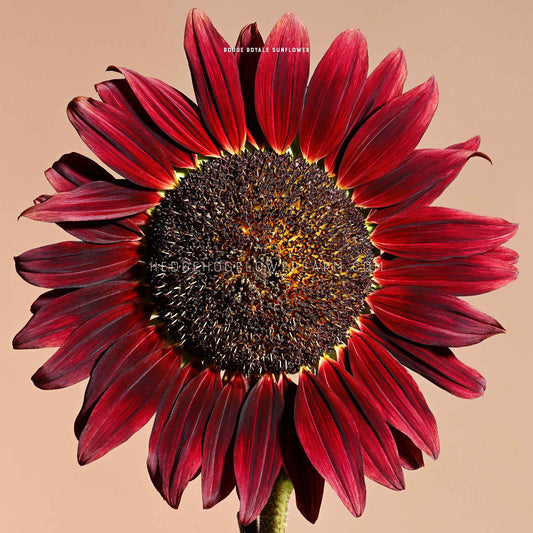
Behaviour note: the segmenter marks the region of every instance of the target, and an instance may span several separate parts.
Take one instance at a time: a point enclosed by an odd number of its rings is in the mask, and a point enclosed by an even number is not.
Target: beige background
[[[313,528],[291,507],[288,531],[428,532],[468,531],[477,532],[523,532],[531,522],[532,431],[531,426],[531,313],[532,133],[532,42],[533,12],[530,1],[452,0],[431,3],[426,0],[357,0],[232,2],[206,0],[200,3],[229,42],[234,43],[240,27],[256,19],[264,36],[283,12],[291,9],[307,24],[311,38],[313,67],[336,34],[350,26],[361,28],[368,39],[372,67],[390,50],[402,45],[407,57],[409,88],[435,74],[440,85],[441,103],[423,145],[441,147],[481,134],[483,150],[493,158],[493,167],[480,158],[470,162],[460,177],[439,201],[443,204],[521,222],[521,231],[511,244],[521,252],[521,280],[496,293],[471,299],[506,325],[509,333],[459,352],[465,361],[479,369],[489,381],[485,398],[471,401],[457,399],[418,379],[438,421],[442,445],[441,457],[417,472],[407,474],[407,490],[398,494],[368,482],[368,505],[364,516],[356,521],[328,489],[318,522]],[[190,485],[177,512],[169,508],[151,486],[145,465],[149,427],[99,461],[81,469],[75,459],[76,442],[71,428],[83,397],[84,383],[65,390],[44,393],[33,387],[29,377],[52,351],[11,351],[11,338],[29,317],[28,305],[41,291],[24,283],[15,273],[11,257],[26,249],[65,238],[56,227],[15,218],[36,196],[49,190],[41,172],[64,152],[85,149],[64,115],[67,102],[76,95],[93,95],[92,85],[106,78],[105,67],[114,62],[163,79],[192,94],[182,43],[185,16],[191,4],[167,0],[46,0],[2,0],[1,158],[2,274],[0,293],[3,346],[0,362],[1,477],[0,492],[0,532],[193,532],[236,531],[237,500],[234,495],[211,511],[202,511],[198,479]]]

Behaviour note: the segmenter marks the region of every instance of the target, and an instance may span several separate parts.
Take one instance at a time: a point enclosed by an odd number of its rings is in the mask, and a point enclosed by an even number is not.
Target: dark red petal
[[[264,137],[258,122],[255,107],[255,82],[257,67],[264,42],[255,22],[246,26],[242,29],[237,40],[235,56],[239,72],[240,80],[244,103],[247,127],[247,140],[254,146],[259,149],[263,147],[265,142]]]
[[[182,389],[200,372],[200,365],[194,362],[185,365],[168,385],[167,390],[161,400],[152,430],[149,443],[149,452],[147,460],[147,465],[151,479],[157,489],[164,497],[162,484],[160,459],[159,454],[159,449],[162,432],[176,403],[177,398]]]
[[[399,286],[380,289],[367,297],[368,303],[379,319],[394,333],[418,343],[439,346],[446,346],[457,347],[475,344],[493,335],[504,332],[503,328],[495,319],[456,297],[436,290],[418,287]]]
[[[355,134],[348,144],[339,167],[337,185],[344,189],[356,187],[373,180],[391,171],[414,150],[429,125],[437,106],[438,98],[438,91],[435,79],[431,77],[428,81],[389,102],[369,118]]]
[[[80,464],[86,464],[101,457],[130,438],[135,433],[148,422],[155,412],[168,381],[172,374],[178,370],[180,361],[176,359],[171,349],[165,349],[150,353],[122,373],[113,381],[94,407],[80,436],[78,450],[78,460]]]
[[[365,475],[377,482],[391,489],[400,490],[406,488],[395,442],[386,423],[373,406],[373,400],[364,389],[355,381],[353,377],[336,362],[328,358],[321,358],[319,365],[319,375],[335,393],[351,413],[356,424],[361,442],[363,454]]]
[[[416,470],[424,466],[424,460],[422,452],[406,435],[392,426],[389,427],[396,443],[402,467],[408,470]]]
[[[284,408],[280,426],[280,438],[284,467],[291,480],[294,487],[297,508],[308,521],[315,523],[318,517],[324,490],[324,478],[318,473],[309,460],[301,444],[297,434],[294,418],[295,399],[297,392],[297,385],[286,376],[282,374],[280,384],[284,398]]]
[[[85,242],[97,244],[109,244],[132,241],[138,241],[142,238],[143,233],[135,222],[133,217],[127,217],[116,221],[72,222],[59,223],[59,226],[68,233]]]
[[[237,153],[241,151],[246,141],[246,122],[244,106],[237,64],[228,44],[215,28],[208,17],[200,9],[194,8],[189,12],[185,29],[184,45],[192,77],[196,98],[206,125],[222,147],[230,153]]]
[[[29,283],[46,288],[62,288],[81,287],[95,284],[112,278],[124,272],[137,263],[139,259],[137,243],[121,243],[106,245],[99,245],[68,241],[45,246],[28,251],[15,258],[16,269],[20,276]]]
[[[486,252],[506,242],[517,232],[518,226],[502,219],[477,215],[463,211],[442,207],[425,207],[405,212],[389,218],[380,224],[371,235],[371,239],[375,246],[383,251],[406,258],[430,261],[436,261],[456,257],[463,257]]]
[[[385,259],[379,256],[376,260],[377,268],[373,274],[376,281],[383,286],[405,285],[432,288],[458,296],[466,296],[486,293],[501,287],[517,278],[518,270],[512,264],[502,261],[490,251],[482,254],[461,258],[454,258],[440,261],[424,262],[401,258]]]
[[[118,110],[107,104],[88,98],[79,97],[70,102],[67,111],[68,117],[82,139],[93,152],[108,166],[135,184],[146,187],[157,189],[171,189],[175,184],[174,172],[171,164],[152,137],[144,133],[142,125],[130,115]]]
[[[283,407],[283,401],[280,389],[273,376],[267,374],[262,376],[249,393],[241,411],[238,424],[234,449],[234,461],[235,475],[240,501],[239,522],[245,526],[251,523],[259,514],[268,500],[282,463],[281,452],[279,440],[279,428]]]
[[[42,306],[40,302],[33,316],[20,332],[16,335],[13,344],[16,349],[22,349],[60,346],[77,327],[94,316],[118,305],[138,299],[140,295],[138,284],[130,282],[110,282],[69,292],[55,297]]]
[[[74,427],[75,435],[79,438],[95,405],[99,399],[116,379],[137,363],[148,354],[154,351],[163,349],[165,345],[164,338],[161,331],[154,326],[144,326],[129,332],[104,352],[95,365],[91,372],[91,376],[86,389],[82,407],[75,421]],[[175,351],[175,360],[180,358],[179,352]]]
[[[69,293],[73,289],[54,289],[45,292],[40,295],[32,304],[29,310],[33,313],[37,313],[36,312],[50,303],[59,297]]]
[[[391,216],[398,214],[407,209],[411,207],[410,199],[406,201],[396,205],[383,208],[371,208],[368,213],[366,217],[367,222],[374,224],[380,224],[384,221]],[[416,208],[416,199],[413,205]]]
[[[200,119],[198,107],[182,93],[158,79],[146,77],[132,70],[112,66],[108,69],[118,71],[124,75],[126,80],[144,109],[159,128],[177,143],[192,151],[204,156],[219,156],[219,150],[205,129]]]
[[[49,222],[64,222],[98,220],[105,220],[121,218],[148,210],[161,200],[160,194],[154,191],[135,190],[110,183],[99,181],[95,181],[78,187],[72,191],[57,193],[44,202],[35,205],[23,211],[21,215],[34,220]]]
[[[430,205],[435,199],[439,197],[442,193],[454,179],[453,175],[451,179],[445,180],[437,183],[434,187],[431,187],[422,191],[417,195],[411,197],[401,202],[388,207],[371,209],[367,217],[368,222],[379,224],[387,218],[408,209],[416,207],[424,207]],[[472,156],[478,156],[490,161],[490,158],[485,154],[475,151],[479,148],[480,142],[480,137],[476,136],[464,142],[449,146],[446,150],[459,150],[472,152]]]
[[[372,208],[366,218],[370,222],[379,224],[385,219],[409,209],[417,207],[424,207],[430,205],[434,200],[440,196],[457,175],[456,173],[451,173],[442,180],[438,181],[430,179],[433,183],[430,187],[420,190],[415,194],[400,202],[390,206],[381,208]],[[487,159],[489,157],[480,152],[474,152],[479,146],[479,137],[475,137],[463,143],[453,146],[466,146],[465,150],[458,149],[458,153],[472,153],[470,157],[477,156]],[[451,147],[445,150],[450,151]]]
[[[90,319],[75,330],[55,353],[32,377],[34,384],[41,389],[53,389],[67,387],[88,377],[98,357],[110,346],[134,328],[141,327],[146,323],[149,311],[133,301],[110,309]]]
[[[38,205],[44,202],[45,202],[51,198],[51,195],[43,194],[36,198],[33,202],[34,205]],[[22,214],[18,216],[22,216]]]
[[[393,170],[385,175],[368,182],[354,189],[352,198],[356,204],[366,207],[386,207],[408,201],[421,205],[422,201],[428,205],[439,196],[444,190],[457,176],[468,160],[478,154],[474,151],[443,149],[423,149],[415,151]]]
[[[299,134],[301,152],[306,159],[313,162],[327,155],[343,138],[347,131],[354,106],[360,95],[368,71],[368,56],[366,40],[359,30],[350,29],[342,33],[334,40],[316,68],[307,89]]]
[[[113,281],[132,281],[139,282],[139,280],[143,279],[146,274],[146,266],[141,263],[137,263],[128,270],[112,278]]]
[[[210,508],[228,496],[235,486],[235,478],[233,470],[233,444],[239,413],[247,391],[247,381],[239,374],[235,374],[224,386],[215,404],[205,431],[202,455],[202,496],[204,508]]]
[[[380,410],[383,417],[392,425],[409,436],[424,451],[435,458],[439,455],[439,443],[436,422],[415,381],[384,347],[372,337],[360,332],[353,332],[349,339],[349,370],[359,383],[368,390],[376,408]]]
[[[96,90],[102,101],[130,115],[136,120],[142,124],[146,134],[150,135],[173,166],[177,168],[194,168],[196,165],[196,156],[172,143],[158,127],[141,105],[135,94],[125,79],[118,79],[103,82],[96,85]]]
[[[347,144],[364,121],[377,110],[387,103],[401,94],[407,73],[404,54],[398,49],[387,55],[366,80],[360,95],[355,105],[346,134],[333,150],[328,155],[324,161],[326,170],[331,174],[336,174],[338,167],[346,148]]]
[[[348,346],[344,344],[335,346],[336,360],[343,368],[348,369],[350,365],[349,360],[349,353]]]
[[[469,367],[458,360],[449,348],[443,347],[426,346],[412,343],[395,335],[379,322],[374,315],[359,318],[360,327],[363,332],[373,336],[403,365],[418,373],[450,393],[462,398],[475,398],[483,395],[486,385],[485,379],[475,370]]]
[[[259,123],[268,142],[276,152],[283,153],[288,149],[296,136],[299,127],[307,81],[309,73],[309,39],[306,28],[300,20],[292,13],[286,13],[278,22],[267,39],[265,46],[270,51],[261,54],[257,70],[255,88],[256,111]],[[297,49],[293,52],[279,51],[280,48]]]
[[[177,508],[180,502],[182,494],[187,484],[197,474],[202,462],[202,438],[213,407],[222,386],[219,372],[209,368],[202,372],[183,387],[160,434],[158,450],[158,462],[161,474],[162,488],[162,494],[171,506]]]
[[[324,382],[306,370],[301,370],[295,404],[295,425],[301,443],[310,461],[322,477],[330,484],[349,511],[356,516],[361,516],[365,505],[366,495],[363,468],[363,457],[357,428],[350,412],[342,402]]]
[[[113,176],[92,160],[80,154],[73,152],[62,156],[59,160],[54,163],[51,168],[45,171],[45,175],[52,186],[57,192],[64,192],[71,191],[82,185],[95,181],[104,181],[117,184],[120,183]]]
[[[107,244],[121,242],[140,240],[142,233],[138,226],[146,221],[141,217],[146,217],[146,213],[136,213],[135,215],[121,218],[111,222],[105,221],[79,222],[66,222],[58,223],[59,226],[68,233],[84,241],[99,244]],[[33,201],[36,206],[49,200],[53,196],[49,195],[42,195]],[[95,183],[104,183],[112,187],[119,181],[117,179],[110,182],[87,182],[80,187],[85,187]],[[63,195],[72,192],[69,190],[61,193]],[[125,188],[120,185],[115,185],[120,189]],[[139,192],[138,190],[128,189],[134,192]],[[24,211],[21,216],[27,214]]]

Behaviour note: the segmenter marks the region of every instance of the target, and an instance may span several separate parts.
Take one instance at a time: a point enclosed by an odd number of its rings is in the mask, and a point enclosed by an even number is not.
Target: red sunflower
[[[49,289],[32,304],[33,317],[14,339],[15,348],[58,347],[57,351],[32,377],[40,389],[63,388],[89,377],[83,405],[75,423],[81,465],[93,461],[127,440],[155,415],[147,465],[154,485],[170,505],[177,508],[187,483],[201,472],[203,507],[213,507],[236,487],[240,502],[239,522],[244,530],[270,527],[287,501],[293,486],[299,511],[312,523],[317,519],[326,480],[354,516],[362,514],[365,504],[365,477],[395,490],[404,489],[403,470],[423,466],[422,452],[437,458],[439,447],[436,422],[407,367],[455,395],[469,399],[482,395],[486,384],[481,375],[458,360],[449,347],[469,346],[504,330],[498,322],[458,297],[490,292],[516,278],[516,252],[502,246],[518,229],[511,222],[431,205],[472,157],[481,156],[478,136],[444,149],[415,149],[435,113],[438,95],[434,78],[404,93],[406,67],[402,51],[393,51],[368,75],[367,44],[361,32],[348,29],[334,40],[309,81],[309,40],[305,26],[292,14],[283,15],[264,43],[255,23],[244,27],[232,49],[199,9],[190,11],[185,28],[185,46],[197,103],[165,83],[124,68],[110,67],[125,77],[97,84],[99,100],[80,97],[69,103],[68,116],[84,142],[119,178],[78,153],[65,154],[45,173],[56,194],[40,196],[22,215],[35,220],[56,223],[77,239],[36,248],[16,257],[16,270],[27,282]]]

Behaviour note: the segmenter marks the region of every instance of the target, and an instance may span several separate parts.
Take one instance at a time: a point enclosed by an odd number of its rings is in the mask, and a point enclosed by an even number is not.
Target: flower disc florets
[[[302,365],[313,365],[321,355],[346,338],[346,333],[363,309],[364,299],[370,289],[374,254],[362,216],[344,192],[338,189],[322,169],[288,154],[278,155],[264,151],[253,151],[206,161],[182,178],[178,186],[168,192],[154,211],[148,234],[150,279],[159,313],[174,340],[207,363],[215,363],[222,368],[253,374],[284,371],[297,372]]]

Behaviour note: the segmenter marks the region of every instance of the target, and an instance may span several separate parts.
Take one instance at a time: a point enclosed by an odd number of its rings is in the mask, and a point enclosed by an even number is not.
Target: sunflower
[[[404,488],[403,470],[423,467],[423,452],[436,459],[440,448],[435,420],[407,367],[458,397],[473,398],[484,394],[484,377],[455,358],[450,348],[471,345],[504,331],[499,322],[458,297],[490,292],[516,278],[516,252],[502,246],[518,228],[505,220],[430,205],[457,176],[470,157],[489,158],[479,151],[479,136],[443,149],[416,149],[437,108],[438,92],[434,78],[404,93],[406,66],[402,50],[394,50],[368,75],[367,41],[359,31],[347,29],[334,40],[309,80],[309,38],[305,27],[294,14],[284,14],[264,42],[255,23],[244,27],[232,48],[199,9],[192,9],[185,25],[185,47],[197,103],[165,83],[125,68],[109,67],[123,76],[97,84],[98,99],[78,97],[68,105],[68,117],[86,145],[117,177],[80,153],[64,154],[45,174],[56,194],[39,196],[22,216],[56,224],[77,239],[32,249],[15,258],[17,272],[29,283],[49,289],[32,304],[32,318],[13,340],[16,348],[58,347],[56,352],[31,378],[40,389],[59,389],[89,378],[83,404],[75,423],[80,465],[94,461],[128,439],[155,415],[149,446],[148,469],[154,485],[168,503],[177,508],[186,485],[201,472],[203,507],[212,507],[236,488],[240,500],[239,523],[243,530],[282,528],[288,497],[293,487],[298,508],[311,523],[317,520],[326,480],[352,514],[359,516],[365,507],[365,477],[397,491]]]

